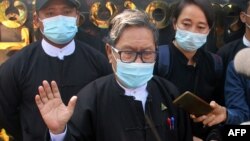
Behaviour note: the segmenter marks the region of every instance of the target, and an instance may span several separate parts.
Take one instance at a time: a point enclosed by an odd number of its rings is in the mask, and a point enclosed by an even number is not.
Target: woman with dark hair
[[[203,47],[207,42],[207,37],[210,31],[214,24],[214,16],[211,4],[208,0],[181,0],[177,5],[172,17],[173,27],[176,32],[174,40],[166,46],[159,46],[159,55],[156,67],[155,68],[155,74],[163,77],[171,81],[178,87],[180,92],[183,93],[186,91],[190,91],[203,99],[207,102],[215,101],[223,105],[223,94],[221,86],[220,67],[222,68],[221,59],[220,57],[216,55],[206,51]],[[192,124],[194,140],[204,140],[211,139],[211,135],[219,135],[217,134],[209,134],[214,132],[217,127],[204,127],[202,123],[197,123],[193,122]],[[168,65],[166,65],[166,61],[164,62],[166,55],[170,60]],[[164,71],[164,66],[167,67],[168,71]],[[219,140],[219,137],[213,137],[213,139]]]
[[[192,141],[191,127],[187,114],[181,109],[174,106],[172,102],[175,96],[179,94],[176,87],[165,79],[153,75],[153,71],[155,62],[158,37],[158,31],[155,26],[151,23],[147,14],[138,10],[126,10],[115,16],[111,21],[110,31],[106,41],[107,41],[106,47],[107,55],[112,66],[114,74],[103,77],[92,82],[76,95],[78,96],[73,96],[67,106],[63,103],[55,81],[51,81],[51,86],[47,81],[43,81],[41,86],[38,88],[39,94],[35,98],[37,105],[44,120],[48,128],[49,133],[46,139],[49,141],[133,141]]]

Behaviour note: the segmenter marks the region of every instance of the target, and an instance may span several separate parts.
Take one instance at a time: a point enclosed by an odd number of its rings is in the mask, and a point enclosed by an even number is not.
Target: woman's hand
[[[212,101],[211,100],[210,105],[213,109],[209,114],[200,116],[201,117],[197,117],[193,115],[190,115],[190,116],[193,120],[195,122],[202,122],[204,126],[212,126],[220,123],[225,121],[227,118],[227,111],[225,107],[221,106],[214,101]]]

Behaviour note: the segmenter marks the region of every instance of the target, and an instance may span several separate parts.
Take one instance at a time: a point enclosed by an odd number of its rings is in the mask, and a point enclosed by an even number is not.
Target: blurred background
[[[172,12],[175,7],[175,3],[179,0],[79,0],[81,3],[81,15],[78,32],[76,36],[77,39],[83,41],[105,53],[104,44],[104,40],[108,32],[109,22],[115,15],[125,9],[135,9],[135,8],[143,10],[147,12],[159,30],[160,34],[159,45],[168,43],[172,41],[174,37],[174,34],[170,18]],[[0,65],[6,61],[9,57],[27,45],[37,40],[41,39],[41,35],[38,25],[32,20],[36,13],[34,8],[35,0],[0,0]],[[242,6],[246,4],[246,0],[211,0],[211,4],[215,13],[215,24],[208,38],[208,42],[205,48],[211,52],[215,52],[222,46],[230,41],[232,41],[243,37],[245,25],[240,21],[239,16]],[[11,136],[6,135],[5,129],[0,129],[0,141],[6,141],[11,140]]]
[[[172,11],[175,7],[175,3],[179,0],[78,0],[82,3],[80,8],[81,14],[78,33],[76,38],[83,41],[104,52],[104,39],[107,34],[109,25],[109,20],[118,13],[127,8],[132,9],[137,8],[146,11],[153,20],[160,32],[160,37],[159,44],[165,44],[169,42],[173,39],[174,35],[170,19]],[[0,0],[0,65],[16,52],[25,46],[41,38],[41,34],[39,29],[33,21],[33,17],[35,16],[35,10],[34,8],[35,0]],[[241,23],[239,16],[241,6],[245,4],[247,0],[210,0],[216,15],[215,19],[216,23],[212,31],[209,36],[209,41],[206,47],[207,50],[214,52],[223,45],[228,42],[242,37],[244,33],[244,24]]]

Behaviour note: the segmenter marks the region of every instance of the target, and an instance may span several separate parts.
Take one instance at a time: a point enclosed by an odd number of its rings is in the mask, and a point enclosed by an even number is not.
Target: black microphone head
[[[247,77],[248,78],[250,78],[250,48],[245,48],[241,50],[240,50],[236,55],[234,59],[234,65],[236,72]]]

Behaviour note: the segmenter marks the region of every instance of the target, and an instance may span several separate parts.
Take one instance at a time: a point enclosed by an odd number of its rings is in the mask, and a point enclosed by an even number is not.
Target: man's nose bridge
[[[135,62],[138,63],[142,63],[143,62],[142,59],[142,52],[137,52],[136,57],[136,58]]]

